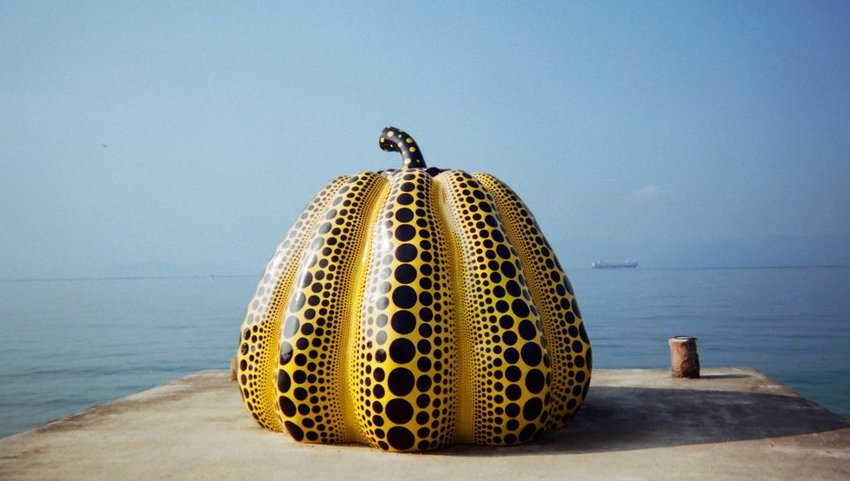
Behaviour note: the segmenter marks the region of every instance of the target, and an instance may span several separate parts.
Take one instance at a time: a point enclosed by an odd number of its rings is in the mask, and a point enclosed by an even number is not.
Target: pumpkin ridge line
[[[382,205],[388,196],[390,184],[386,178],[380,177],[367,196],[362,208],[364,241],[350,275],[351,298],[347,307],[347,326],[343,330],[339,345],[341,352],[337,363],[343,374],[339,376],[337,389],[341,392],[342,407],[345,426],[353,441],[363,444],[368,444],[366,436],[354,400],[356,399],[355,384],[349,381],[354,378],[354,369],[351,359],[359,342],[362,314],[361,310],[372,260],[373,232],[378,222]]]
[[[464,326],[460,314],[467,308],[467,290],[463,275],[464,269],[462,255],[457,251],[457,246],[460,242],[460,234],[455,230],[456,226],[452,224],[448,206],[449,187],[444,184],[450,176],[441,174],[433,178],[432,200],[440,234],[446,237],[446,268],[448,272],[448,278],[452,280],[451,291],[456,292],[448,306],[455,331],[453,338],[455,342],[456,384],[454,399],[457,414],[452,442],[473,442],[475,421],[474,411],[474,382],[470,382],[473,357],[463,344],[469,339],[468,326]],[[444,172],[450,175],[451,171]]]

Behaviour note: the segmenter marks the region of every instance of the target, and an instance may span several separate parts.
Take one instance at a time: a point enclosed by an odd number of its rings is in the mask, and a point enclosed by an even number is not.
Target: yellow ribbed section
[[[366,278],[371,259],[371,254],[373,243],[373,233],[381,210],[379,206],[385,204],[389,191],[389,182],[382,176],[380,184],[373,195],[374,201],[364,206],[363,214],[365,223],[363,230],[365,236],[357,262],[351,275],[351,296],[348,308],[348,321],[344,339],[339,343],[342,347],[339,360],[340,378],[337,383],[337,388],[343,397],[343,410],[345,414],[346,430],[349,437],[348,442],[368,443],[358,421],[356,404],[352,393],[357,389],[353,381],[355,374],[352,364],[356,347],[360,341],[361,310],[366,284]]]
[[[278,354],[281,317],[286,305],[302,252],[313,233],[318,219],[337,190],[346,181],[347,177],[339,177],[327,184],[305,208],[267,264],[263,276],[247,309],[241,329],[240,346],[238,350],[238,373],[237,378],[245,405],[256,421],[264,427],[278,431],[282,430],[282,425],[275,413],[274,378]]]
[[[591,357],[590,346],[569,280],[533,216],[520,198],[506,185],[489,174],[477,173],[473,177],[484,186],[493,197],[510,243],[518,252],[526,274],[526,279],[534,304],[538,308],[548,346],[552,365],[552,381],[550,415],[547,421],[547,429],[562,427],[568,423],[579,407],[587,392],[591,374]]]
[[[347,431],[344,391],[340,387],[339,380],[343,374],[340,364],[341,355],[347,338],[352,294],[352,276],[360,260],[366,236],[367,219],[369,210],[384,181],[379,175],[371,172],[365,172],[351,177],[338,191],[318,221],[314,235],[302,254],[298,272],[281,328],[279,366],[276,379],[277,410],[287,430],[297,441],[333,443],[347,442],[352,438]]]
[[[449,444],[454,434],[456,414],[456,359],[451,311],[452,300],[444,240],[434,235],[439,230],[432,200],[432,177],[420,169],[402,169],[388,175],[391,183],[388,195],[378,214],[373,231],[369,265],[366,273],[359,318],[360,328],[351,359],[351,397],[358,423],[368,443],[384,450],[403,451],[431,449]]]
[[[473,385],[462,389],[472,393],[460,395],[463,402],[470,396],[473,424],[472,441],[477,444],[497,445],[524,442],[543,432],[548,415],[547,404],[549,393],[550,365],[541,323],[527,287],[521,263],[505,234],[492,198],[473,177],[463,171],[446,171],[434,178],[444,194],[446,220],[456,255],[455,265],[461,267],[455,274],[455,283],[464,283],[455,291],[465,296],[462,301],[456,300],[456,323],[464,325],[457,330],[468,333],[458,338],[462,372]],[[471,407],[460,406],[461,413]],[[467,433],[459,432],[457,437],[462,438]]]
[[[445,239],[447,264],[450,274],[449,279],[453,302],[451,313],[455,335],[454,342],[457,354],[457,380],[456,397],[457,420],[453,442],[474,444],[475,408],[475,365],[474,342],[472,334],[465,280],[463,273],[466,269],[463,251],[461,227],[451,212],[452,207],[449,197],[450,193],[438,176],[433,183],[432,201],[435,207],[438,229],[437,235]]]

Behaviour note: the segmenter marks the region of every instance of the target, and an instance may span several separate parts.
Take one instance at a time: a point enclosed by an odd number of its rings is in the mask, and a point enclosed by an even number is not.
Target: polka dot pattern
[[[275,385],[278,413],[286,428],[295,439],[313,442],[332,443],[345,442],[351,438],[347,431],[344,412],[345,375],[341,362],[346,347],[343,343],[348,331],[351,293],[351,276],[362,252],[363,242],[367,234],[365,218],[358,213],[369,211],[380,191],[378,187],[387,182],[378,174],[366,172],[351,177],[339,190],[318,222],[316,232],[302,256],[295,284],[282,322],[279,363]]]
[[[456,323],[468,331],[460,335],[459,356],[463,364],[462,401],[468,401],[471,409],[471,419],[462,419],[471,431],[463,434],[476,444],[505,445],[528,441],[542,432],[549,414],[550,362],[538,313],[527,288],[523,268],[517,253],[508,241],[492,197],[471,175],[460,171],[446,171],[434,179],[440,187],[454,252],[455,270],[463,274],[456,277],[457,290],[464,292],[455,307]]]
[[[296,441],[316,443],[365,443],[387,451],[425,451],[456,443],[510,445],[525,442],[568,423],[586,396],[591,372],[591,349],[569,281],[529,210],[511,190],[492,176],[425,167],[415,145],[403,131],[384,131],[388,150],[406,152],[404,168],[376,173],[366,172],[332,181],[309,204],[272,257],[247,312],[240,335],[238,381],[246,407],[262,427],[287,432]]]
[[[271,430],[281,431],[284,427],[275,413],[276,397],[269,381],[274,375],[278,362],[278,340],[283,312],[287,305],[301,254],[314,233],[319,219],[335,193],[346,181],[348,177],[339,177],[327,184],[305,208],[269,261],[246,312],[241,329],[237,357],[237,379],[246,408],[260,425]]]
[[[569,280],[533,216],[519,197],[506,185],[491,175],[478,173],[473,177],[493,195],[497,209],[504,223],[507,236],[511,243],[517,250],[522,263],[526,267],[528,288],[539,311],[552,363],[552,382],[550,412],[546,427],[552,429],[567,425],[578,409],[586,395],[590,381],[592,365],[592,354],[590,345]]]
[[[457,411],[455,338],[446,245],[435,212],[432,179],[423,169],[406,169],[392,176],[388,197],[377,218],[362,302],[359,339],[354,347],[352,396],[362,431],[370,444],[384,450],[403,451],[432,449],[446,445],[453,440]]]

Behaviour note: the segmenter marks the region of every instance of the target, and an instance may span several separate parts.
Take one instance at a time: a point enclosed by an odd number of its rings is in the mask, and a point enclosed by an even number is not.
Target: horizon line
[[[135,280],[178,279],[225,278],[233,278],[262,277],[262,273],[258,274],[221,274],[212,273],[208,274],[177,274],[155,275],[134,275],[63,277],[33,277],[11,278],[0,278],[0,283],[27,282],[53,282],[76,281]],[[850,264],[815,264],[811,265],[763,265],[741,266],[712,266],[650,267],[642,266],[632,269],[605,269],[605,271],[663,270],[734,270],[757,269],[794,269],[817,268],[850,268]],[[566,267],[567,271],[579,270],[600,271],[588,266],[586,267]]]

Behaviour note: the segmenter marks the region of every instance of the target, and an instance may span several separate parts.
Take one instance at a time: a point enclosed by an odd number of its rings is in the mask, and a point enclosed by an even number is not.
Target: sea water
[[[259,276],[0,281],[0,437],[10,435],[98,404],[110,401],[201,369],[227,369],[236,349],[242,316]],[[668,338],[677,335],[697,336],[702,367],[752,366],[841,415],[850,418],[850,268],[666,269],[574,269],[569,272],[594,350],[594,368],[669,368]]]

